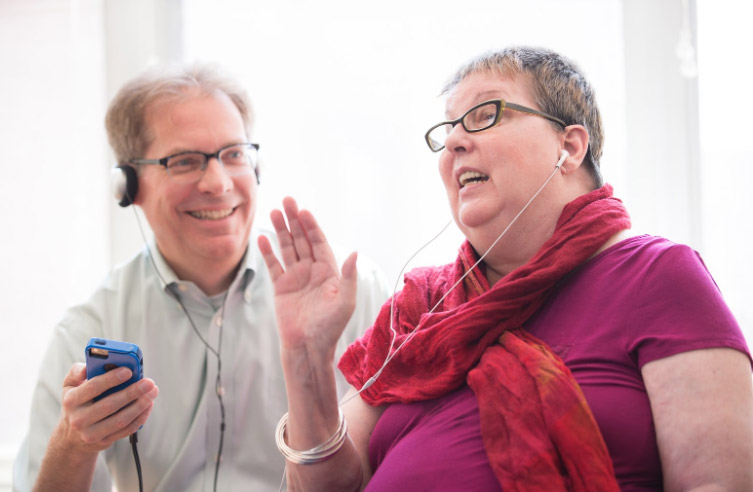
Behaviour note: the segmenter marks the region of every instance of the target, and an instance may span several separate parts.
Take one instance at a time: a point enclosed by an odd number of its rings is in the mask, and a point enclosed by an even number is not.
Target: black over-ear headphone
[[[120,165],[111,169],[111,182],[113,195],[118,203],[121,207],[126,207],[132,204],[135,199],[138,189],[138,177],[135,168],[130,165]],[[258,164],[254,169],[257,185],[260,184],[259,169]]]
[[[113,195],[118,203],[121,207],[126,207],[132,204],[138,190],[138,177],[135,168],[129,165],[120,165],[111,169],[111,183]]]

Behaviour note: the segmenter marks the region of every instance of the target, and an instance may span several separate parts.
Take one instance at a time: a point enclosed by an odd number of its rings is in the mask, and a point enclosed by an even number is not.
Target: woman
[[[288,460],[288,484],[292,490],[599,490],[753,490],[753,397],[750,356],[740,330],[696,252],[658,237],[631,235],[628,214],[598,173],[603,139],[598,108],[590,86],[574,64],[553,52],[528,48],[513,48],[479,57],[460,69],[445,89],[447,121],[434,127],[425,135],[431,150],[440,152],[439,167],[454,219],[467,239],[454,264],[411,271],[401,292],[385,305],[373,328],[342,357],[339,367],[354,387],[339,416],[334,383],[334,345],[354,306],[355,254],[344,262],[340,276],[325,238],[310,213],[298,210],[292,198],[283,202],[288,225],[278,210],[271,217],[279,236],[283,265],[275,258],[267,239],[258,242],[273,279],[290,411],[278,428],[278,444]]]

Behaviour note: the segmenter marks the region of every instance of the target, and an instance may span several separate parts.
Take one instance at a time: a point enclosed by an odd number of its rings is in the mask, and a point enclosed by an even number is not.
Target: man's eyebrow
[[[164,153],[165,155],[162,157],[172,156],[178,154],[194,152],[198,152],[199,151],[193,149],[182,147],[175,147]]]
[[[168,156],[172,156],[177,154],[190,153],[198,153],[207,154],[195,148],[181,147],[175,147],[172,151],[166,154]],[[214,151],[214,152],[236,145],[241,145],[247,142],[243,139],[237,141],[235,140],[229,142],[223,145]]]

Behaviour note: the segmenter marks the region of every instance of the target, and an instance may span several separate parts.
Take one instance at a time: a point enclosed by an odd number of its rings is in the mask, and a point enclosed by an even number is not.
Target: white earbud
[[[569,156],[569,152],[568,151],[563,149],[561,153],[561,155],[558,161],[555,166],[556,168],[560,168],[564,162],[565,159]]]

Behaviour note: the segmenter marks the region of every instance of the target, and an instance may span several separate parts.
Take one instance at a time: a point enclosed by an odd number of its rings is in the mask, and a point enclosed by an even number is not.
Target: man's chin
[[[215,236],[201,239],[195,243],[192,248],[194,256],[203,261],[210,260],[216,260],[221,263],[233,258],[240,259],[245,252],[248,244],[248,237],[240,238],[236,235],[224,235],[222,236]]]

